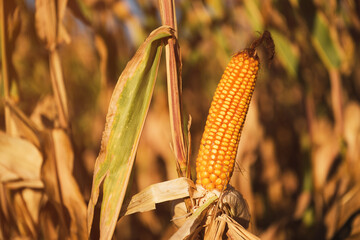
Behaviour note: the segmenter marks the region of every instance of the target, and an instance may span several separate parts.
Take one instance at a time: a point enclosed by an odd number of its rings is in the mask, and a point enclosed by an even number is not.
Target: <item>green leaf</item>
[[[328,69],[335,68],[339,68],[342,61],[339,47],[335,39],[331,34],[331,27],[324,16],[318,11],[315,17],[314,24],[312,31],[312,40],[313,44],[321,59],[324,63]]]
[[[103,184],[103,195],[100,216],[100,239],[111,239],[113,234],[128,184],[139,140],[152,95],[161,55],[162,45],[162,40],[169,37],[174,36],[171,28],[167,26],[162,26],[151,33],[144,43],[140,47],[133,58],[129,62],[119,78],[111,99],[106,119],[106,124],[102,139],[101,149],[95,165],[91,198],[88,207],[88,233],[90,234],[93,218],[95,206],[98,200],[100,184]]]
[[[290,76],[295,77],[296,77],[298,66],[298,56],[296,53],[289,40],[276,30],[272,30],[270,31],[276,47],[276,56],[280,61],[282,65],[283,65]]]

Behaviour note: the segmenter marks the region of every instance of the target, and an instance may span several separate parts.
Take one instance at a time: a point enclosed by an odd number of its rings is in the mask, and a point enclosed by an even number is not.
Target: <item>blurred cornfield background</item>
[[[266,53],[260,52],[261,68],[240,143],[236,168],[231,184],[242,193],[249,205],[252,217],[250,231],[264,239],[360,239],[360,2],[356,0],[228,0],[176,0],[178,34],[182,60],[182,90],[184,113],[191,115],[192,165],[195,159],[213,92],[232,54],[243,49],[264,30],[269,30],[275,42],[276,52],[273,60],[268,62]],[[0,239],[45,239],[64,236],[75,231],[78,239],[86,236],[86,208],[90,195],[95,160],[98,154],[107,109],[112,91],[121,72],[138,47],[150,32],[161,25],[158,2],[154,0],[1,0],[1,57],[0,148]],[[135,194],[151,184],[176,178],[175,158],[170,146],[171,134],[167,101],[165,62],[162,60],[152,101],[140,142],[128,194]],[[155,211],[126,216],[119,221],[114,235],[114,239],[168,239],[176,229],[171,222],[171,203],[161,203]],[[42,136],[46,143],[44,148],[34,136],[34,132]],[[65,196],[58,196],[56,185],[65,191]],[[58,107],[65,100],[66,106]]]

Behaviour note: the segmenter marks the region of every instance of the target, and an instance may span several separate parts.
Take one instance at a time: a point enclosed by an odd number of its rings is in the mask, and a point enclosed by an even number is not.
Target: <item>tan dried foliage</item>
[[[237,159],[237,166],[231,182],[242,194],[248,203],[251,217],[248,233],[223,212],[213,219],[207,237],[217,239],[223,234],[230,239],[255,239],[254,233],[264,239],[357,239],[360,231],[359,203],[360,139],[360,71],[358,35],[360,31],[359,4],[357,0],[337,1],[283,1],[281,5],[273,1],[223,1],[217,0],[195,1],[175,1],[177,18],[171,20],[171,9],[163,7],[163,20],[177,28],[178,42],[181,50],[168,48],[168,54],[177,64],[168,67],[170,73],[179,75],[166,85],[166,65],[160,64],[154,100],[149,110],[125,201],[131,201],[131,196],[143,191],[153,184],[176,178],[176,156],[185,159],[189,154],[183,141],[188,136],[170,134],[188,127],[184,123],[180,126],[175,115],[181,102],[192,118],[192,160],[196,153],[212,94],[231,55],[246,46],[265,28],[273,34],[276,46],[275,58],[272,62],[262,61],[259,79],[241,138]],[[90,197],[92,176],[105,122],[105,115],[116,80],[135,51],[149,33],[161,25],[158,1],[121,1],[82,0],[78,1],[54,0],[9,1],[0,0],[1,55],[0,148],[0,239],[86,239],[86,206]],[[171,190],[166,198],[155,201],[157,190],[148,195],[154,210],[147,214],[136,213],[117,222],[114,239],[168,239],[178,231],[173,225],[186,226],[178,234],[183,237],[193,233],[192,240],[203,234],[206,214],[193,215],[181,198],[175,208],[177,217],[172,220],[170,198],[177,198],[170,192],[178,190],[171,184],[165,187]],[[178,92],[183,94],[182,101],[174,98],[169,111],[166,86],[178,87]],[[183,81],[183,89],[176,85],[176,79]],[[146,208],[139,202],[138,209]],[[265,56],[259,48],[259,57]],[[176,58],[179,53],[184,62]]]

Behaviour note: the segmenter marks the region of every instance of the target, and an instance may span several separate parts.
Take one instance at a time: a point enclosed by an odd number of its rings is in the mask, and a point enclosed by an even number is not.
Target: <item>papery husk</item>
[[[250,214],[248,204],[241,194],[241,193],[229,185],[225,191],[221,192],[214,190],[210,191],[206,190],[200,185],[196,185],[196,191],[194,191],[192,198],[194,205],[189,213],[183,200],[174,201],[173,210],[173,222],[179,229],[172,237],[171,239],[196,239],[201,236],[205,239],[220,239],[227,234],[228,230],[232,229],[230,234],[244,237],[239,239],[258,239],[245,229],[249,226],[250,220]]]

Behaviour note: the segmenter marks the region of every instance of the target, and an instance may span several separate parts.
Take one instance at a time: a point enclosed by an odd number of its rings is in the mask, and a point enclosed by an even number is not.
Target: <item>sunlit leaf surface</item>
[[[105,129],[103,135],[100,153],[97,159],[94,174],[92,192],[88,210],[88,226],[90,232],[93,216],[94,208],[98,200],[100,186],[103,182],[103,197],[101,206],[100,223],[100,239],[111,239],[124,198],[133,164],[138,143],[150,102],[154,86],[161,54],[163,39],[171,36],[171,30],[167,27],[161,27],[151,33],[144,43],[140,47],[119,78],[118,82],[114,90],[107,115],[107,120]]]

